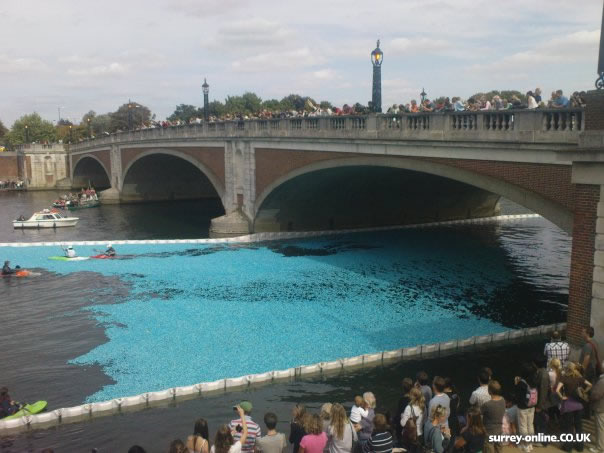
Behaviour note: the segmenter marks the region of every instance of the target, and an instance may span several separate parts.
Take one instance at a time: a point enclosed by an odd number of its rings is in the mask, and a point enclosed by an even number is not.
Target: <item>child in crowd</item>
[[[513,435],[517,433],[517,424],[518,408],[509,395],[506,395],[505,399],[506,409],[502,422],[502,434],[507,435]],[[510,443],[505,443],[502,445],[507,445]]]
[[[354,399],[355,404],[353,406],[351,410],[350,417],[350,421],[354,424],[360,424],[362,418],[367,418],[369,411],[363,407],[364,403],[362,396],[357,395]]]

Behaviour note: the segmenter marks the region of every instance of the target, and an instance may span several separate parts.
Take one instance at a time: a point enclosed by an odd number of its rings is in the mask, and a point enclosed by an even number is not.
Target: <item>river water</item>
[[[333,236],[303,240],[277,241],[243,246],[221,245],[123,245],[117,250],[123,259],[62,262],[47,259],[61,252],[53,247],[0,248],[1,257],[41,273],[37,278],[0,280],[0,301],[5,326],[13,332],[2,339],[5,362],[1,384],[9,386],[14,397],[30,400],[46,399],[53,408],[133,394],[383,350],[565,320],[567,297],[570,238],[546,220],[539,218],[519,221]],[[22,242],[206,237],[210,219],[221,214],[221,207],[211,202],[182,202],[100,207],[76,212],[81,219],[77,227],[52,230],[13,231],[10,220],[46,206],[59,195],[48,192],[0,193],[0,242]],[[182,423],[192,424],[195,411],[213,420],[212,433],[223,414],[239,396],[233,394],[120,417],[110,417],[88,425],[73,425],[4,439],[0,451],[22,451],[27,445],[63,447],[59,451],[80,451],[76,445],[126,450],[130,433],[144,445],[163,445],[152,451],[163,451],[170,440],[151,428],[159,423],[176,436],[182,435]],[[391,385],[410,369],[408,364],[331,381],[288,384],[252,391],[255,405],[276,407],[283,418],[291,401],[349,401],[353,395],[343,392],[342,386],[380,389],[378,399],[394,397]],[[437,360],[429,367],[447,366],[441,373],[468,380],[468,374],[455,369],[454,361],[468,361],[467,357]],[[529,357],[538,347],[500,349],[499,355],[511,352]],[[96,253],[93,247],[76,247],[81,257]],[[504,202],[506,213],[524,212],[521,207]],[[480,360],[488,362],[491,353],[483,352]],[[460,385],[468,390],[474,378]],[[513,371],[500,369],[503,377]],[[174,420],[164,425],[164,416]]]

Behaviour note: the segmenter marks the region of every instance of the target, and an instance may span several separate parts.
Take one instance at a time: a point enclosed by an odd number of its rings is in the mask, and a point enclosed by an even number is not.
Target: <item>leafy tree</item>
[[[94,136],[100,135],[105,132],[111,132],[111,114],[107,113],[108,114],[103,114],[94,116],[91,120],[91,125],[92,131]]]
[[[208,115],[211,116],[220,117],[226,113],[225,105],[219,101],[213,101],[208,103]],[[200,108],[199,110],[202,118],[203,116],[204,118],[204,108]]]
[[[299,95],[295,94],[291,94],[281,99],[280,101],[282,110],[303,110],[305,103],[305,98]]]
[[[66,126],[73,125],[73,124],[70,120],[63,118],[62,118],[58,121],[57,126]]]
[[[191,118],[199,117],[203,117],[203,110],[191,105],[183,104],[179,104],[176,108],[173,114],[167,118],[169,121],[173,121],[180,120],[186,123],[188,123]]]
[[[262,99],[255,94],[250,92],[246,92],[241,96],[228,96],[225,102],[225,108],[228,113],[236,114],[238,113],[245,114],[256,113],[260,111],[262,106]]]
[[[526,98],[525,94],[521,93],[520,91],[514,90],[504,90],[500,91],[496,90],[492,90],[485,93],[479,92],[470,97],[477,100],[484,96],[490,101],[495,95],[499,95],[503,99],[507,99],[509,102],[515,94],[522,102],[526,102]]]
[[[38,113],[35,112],[31,114],[23,116],[14,122],[10,132],[7,135],[7,139],[10,145],[13,145],[36,142],[46,142],[51,143],[56,141],[56,133],[54,125],[49,121],[42,119]]]
[[[321,101],[320,104],[320,108],[323,109],[332,109],[335,107],[328,101]]]
[[[261,106],[263,110],[264,109],[272,111],[276,111],[280,110],[280,102],[276,99],[269,99],[271,100],[267,100],[263,101]]]
[[[56,127],[56,132],[57,140],[61,141],[64,143],[76,143],[87,136],[87,130],[85,125],[82,124],[78,125],[62,124]]]
[[[0,137],[4,137],[8,132],[8,130],[0,120]]]
[[[152,117],[150,109],[138,103],[131,101],[130,103],[126,103],[119,107],[117,111],[110,114],[111,118],[110,131],[113,132],[120,130],[124,131],[130,128],[134,129],[149,121]]]

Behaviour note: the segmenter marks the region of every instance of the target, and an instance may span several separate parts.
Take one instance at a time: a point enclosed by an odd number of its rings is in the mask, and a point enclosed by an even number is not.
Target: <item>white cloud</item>
[[[241,72],[265,72],[290,70],[293,68],[307,67],[322,64],[326,61],[324,57],[314,53],[308,48],[302,48],[293,50],[280,52],[276,51],[257,55],[232,62],[232,69]]]
[[[74,68],[68,69],[67,74],[74,76],[100,76],[123,75],[129,72],[128,66],[117,62],[112,62],[105,65],[101,65],[89,67]]]
[[[311,76],[316,79],[319,80],[332,80],[339,77],[336,71],[330,68],[326,68],[328,69],[323,69],[311,72]]]
[[[204,47],[211,49],[219,49],[233,53],[239,53],[241,49],[258,48],[267,48],[282,47],[291,43],[295,35],[292,29],[285,27],[278,23],[259,18],[246,19],[247,20],[228,23],[219,28],[215,38],[210,39],[204,43]]]
[[[422,37],[410,39],[408,38],[403,37],[399,38],[396,38],[388,43],[388,52],[394,55],[419,54],[427,53],[430,54],[437,54],[449,51],[452,47],[450,42],[441,39],[437,39],[426,37]]]
[[[47,65],[40,60],[33,58],[28,58],[12,57],[5,55],[0,55],[0,73],[7,74],[30,75],[41,72],[45,72],[49,69]]]

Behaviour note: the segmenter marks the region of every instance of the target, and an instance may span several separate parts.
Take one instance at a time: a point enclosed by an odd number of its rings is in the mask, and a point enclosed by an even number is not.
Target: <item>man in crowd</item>
[[[600,365],[599,351],[593,339],[595,332],[593,327],[588,327],[583,329],[582,330],[582,337],[585,343],[581,351],[579,362],[582,366],[584,371],[584,376],[587,381],[594,383],[597,377]]]
[[[268,430],[266,436],[259,437],[256,441],[256,450],[265,453],[285,453],[287,450],[287,443],[285,434],[276,431],[276,427],[278,420],[276,414],[269,412],[265,414],[264,419],[265,424]]]
[[[430,401],[428,407],[428,414],[432,414],[433,409],[440,405],[446,409],[447,419],[444,424],[448,429],[448,420],[450,413],[450,399],[448,395],[444,393],[446,386],[445,379],[440,376],[435,376],[433,380],[432,389],[434,395]]]
[[[426,410],[428,408],[429,403],[432,398],[432,388],[428,385],[429,379],[427,373],[424,371],[419,371],[416,376],[416,384],[415,382],[416,387],[420,389],[424,397]]]
[[[569,346],[567,342],[561,340],[561,334],[557,331],[553,331],[550,342],[546,344],[544,350],[544,354],[547,358],[548,363],[554,358],[559,359],[563,367],[568,360],[570,350]]]
[[[485,403],[491,399],[488,388],[490,378],[490,374],[486,369],[482,369],[479,373],[478,378],[479,386],[472,394],[469,401],[471,405],[475,405],[480,408]]]
[[[505,401],[502,396],[502,391],[500,383],[495,380],[491,380],[487,385],[489,400],[484,403],[481,408],[483,416],[483,422],[486,432],[486,439],[483,448],[483,453],[502,453],[502,446],[500,442],[489,442],[489,435],[502,435],[502,420],[506,410]]]
[[[242,448],[242,453],[253,453],[255,448],[257,438],[261,437],[261,430],[258,424],[254,422],[249,414],[252,412],[252,403],[249,401],[243,401],[238,405],[244,410],[248,433],[246,441]],[[241,430],[236,428],[242,426],[242,422],[241,417],[230,421],[229,427],[233,433],[233,439],[235,443],[241,439]]]
[[[563,95],[563,90],[557,90],[555,99],[554,99],[552,104],[552,108],[565,108],[569,106],[569,102],[568,98]]]

